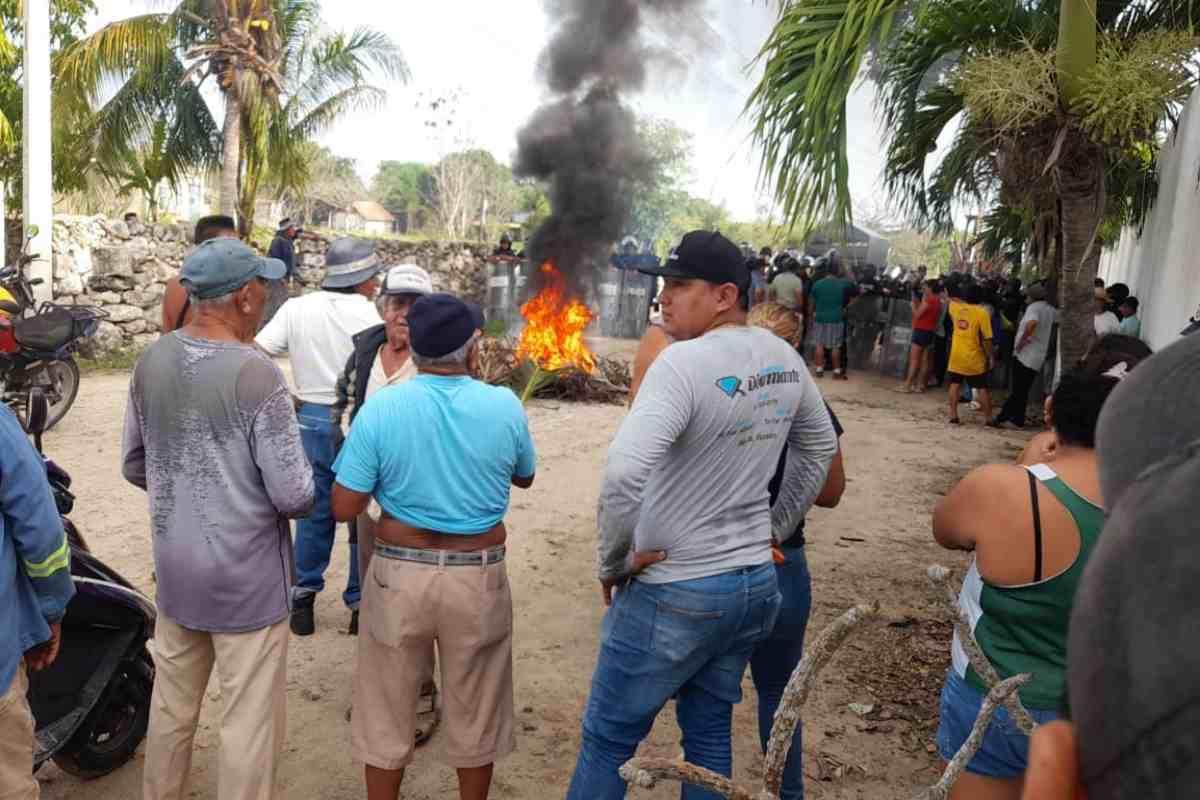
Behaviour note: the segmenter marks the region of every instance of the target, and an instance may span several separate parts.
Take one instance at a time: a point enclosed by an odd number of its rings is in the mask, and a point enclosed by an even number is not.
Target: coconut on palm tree
[[[1186,63],[1198,50],[1191,32],[1193,1],[1085,0],[798,0],[782,3],[778,22],[761,53],[765,73],[747,104],[764,154],[762,167],[789,219],[849,219],[846,98],[870,60],[887,138],[884,183],[894,201],[918,223],[951,228],[956,204],[966,197],[997,204],[989,218],[996,243],[1024,239],[1046,272],[1060,262],[1064,362],[1081,354],[1091,336],[1091,290],[1106,224],[1139,219],[1153,196],[1155,157],[1167,125],[1196,81]],[[928,161],[944,131],[953,131],[953,140],[938,166],[930,171]]]
[[[309,137],[346,111],[380,99],[383,91],[367,84],[373,73],[400,80],[408,76],[398,49],[385,35],[362,29],[349,36],[322,30],[318,0],[182,0],[173,10],[137,16],[115,22],[64,49],[54,64],[60,81],[97,106],[103,91],[114,79],[128,95],[143,96],[151,91],[137,76],[175,72],[180,75],[181,97],[195,97],[209,80],[219,91],[224,105],[220,139],[220,212],[235,216],[239,209],[252,208],[258,184],[249,173],[252,164],[276,158],[272,148],[294,147],[288,137]],[[100,134],[130,149],[150,141],[155,125],[151,118],[113,118]],[[209,113],[203,102],[190,110],[202,116]]]

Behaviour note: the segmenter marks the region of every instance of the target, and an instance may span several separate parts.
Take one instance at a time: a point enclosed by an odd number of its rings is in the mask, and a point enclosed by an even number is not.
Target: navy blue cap
[[[718,232],[697,230],[686,234],[665,262],[656,266],[641,266],[638,271],[648,274],[672,278],[704,280],[716,284],[732,283],[743,291],[749,284],[749,273],[742,252],[735,244]]]
[[[478,306],[467,303],[452,295],[441,293],[422,296],[414,303],[407,316],[410,344],[415,354],[427,358],[439,358],[455,351],[468,342],[484,325],[483,315]]]
[[[199,299],[209,299],[222,296],[238,289],[254,278],[259,277],[269,280],[280,280],[286,276],[287,270],[283,262],[277,259],[263,257],[239,239],[220,237],[206,241],[195,248],[184,260],[180,276],[182,285],[193,295]]]

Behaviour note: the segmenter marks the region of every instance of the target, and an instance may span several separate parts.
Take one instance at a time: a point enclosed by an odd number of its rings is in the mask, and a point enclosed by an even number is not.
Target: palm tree
[[[10,73],[16,69],[19,53],[8,38],[2,25],[0,28],[0,71]],[[2,106],[0,106],[0,154],[16,146],[16,138],[12,122],[6,115]],[[4,209],[0,209],[1,214]]]
[[[1178,67],[1197,49],[1189,37],[1153,41],[1154,31],[1189,31],[1200,5],[1193,0],[805,0],[782,3],[778,23],[761,52],[765,73],[747,104],[764,151],[762,168],[789,219],[849,219],[851,214],[846,153],[846,98],[868,59],[873,58],[882,122],[888,136],[884,183],[893,198],[918,224],[951,227],[955,203],[965,196],[1001,204],[988,217],[1005,226],[996,239],[1028,237],[1044,269],[1056,260],[1062,264],[1063,354],[1068,364],[1088,344],[1091,324],[1091,288],[1100,253],[1099,237],[1105,221],[1136,219],[1145,211],[1163,126],[1194,84],[1195,75]],[[938,168],[927,174],[927,161],[943,131],[954,131],[953,141]],[[1147,80],[1150,90],[1127,91],[1113,86],[1134,72]]]
[[[312,178],[311,142],[347,113],[379,108],[386,99],[386,90],[368,83],[374,71],[405,80],[408,74],[395,46],[384,34],[367,29],[321,35],[318,10],[314,3],[293,1],[281,5],[277,15],[282,50],[278,72],[288,90],[278,108],[249,107],[244,110],[242,128],[247,137],[241,149],[245,166],[241,179],[239,218],[243,236],[252,231],[255,214],[255,197],[265,182],[272,184],[276,198],[299,195]]]
[[[247,183],[243,170],[257,154],[260,162],[267,150],[269,130],[279,127],[275,119],[296,113],[297,106],[317,115],[305,126],[303,116],[293,118],[294,125],[287,126],[296,136],[307,137],[356,103],[326,96],[327,104],[313,103],[312,90],[337,86],[343,91],[360,88],[370,69],[377,69],[390,78],[404,79],[407,75],[399,50],[384,36],[371,31],[357,31],[351,38],[363,46],[349,59],[308,59],[313,70],[328,69],[317,76],[295,67],[298,50],[320,50],[331,41],[346,41],[346,37],[321,32],[319,0],[182,0],[172,11],[146,14],[115,22],[66,48],[55,62],[60,82],[71,87],[93,105],[111,80],[137,94],[139,73],[177,71],[188,92],[196,92],[212,76],[224,101],[221,141],[220,210],[234,216],[240,207],[252,206],[258,182]],[[108,135],[127,144],[150,137],[150,125],[115,121]],[[207,109],[193,106],[195,113],[208,114]]]

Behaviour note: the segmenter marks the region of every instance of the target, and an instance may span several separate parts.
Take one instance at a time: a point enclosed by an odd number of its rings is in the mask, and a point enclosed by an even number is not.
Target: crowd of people
[[[147,494],[157,581],[156,669],[143,778],[145,800],[184,799],[200,711],[214,666],[221,690],[219,798],[229,800],[276,798],[285,735],[288,635],[311,636],[338,521],[352,525],[346,604],[357,645],[349,751],[363,765],[368,800],[396,800],[416,748],[440,722],[463,800],[487,798],[495,763],[515,748],[511,592],[505,565],[509,495],[534,483],[537,455],[524,410],[513,392],[476,380],[483,315],[468,301],[435,291],[429,274],[413,263],[382,264],[369,242],[343,238],[329,246],[321,290],[290,299],[262,326],[273,282],[287,280],[287,264],[255,253],[218,220],[197,229],[198,244],[184,262],[169,331],[140,358],[131,379],[122,446],[122,474]],[[813,597],[804,548],[807,510],[838,505],[846,484],[839,420],[817,387],[827,353],[844,379],[845,310],[857,288],[834,259],[809,280],[792,268],[758,284],[741,250],[717,232],[693,231],[663,261],[642,268],[662,281],[662,318],[638,347],[629,409],[610,446],[601,482],[597,527],[599,592],[607,606],[568,799],[615,798],[627,794],[620,772],[672,698],[687,761],[726,776],[732,773],[731,720],[747,667],[757,693],[762,748],[788,679],[800,661]],[[933,510],[933,537],[940,546],[975,553],[958,599],[986,660],[1000,677],[1032,673],[1019,698],[1040,727],[1033,746],[1002,709],[952,793],[955,799],[1042,797],[1178,796],[1195,783],[1190,748],[1197,652],[1186,634],[1192,572],[1182,517],[1194,503],[1196,336],[1154,357],[1132,334],[1099,332],[1085,360],[1065,371],[1043,408],[1048,430],[1032,439],[1016,464],[987,464],[967,474]],[[0,545],[0,797],[37,798],[25,673],[53,663],[72,590],[67,542],[39,460],[11,413],[0,410]],[[945,318],[952,419],[962,383],[977,390],[987,414],[987,383],[1003,314],[1016,319],[1009,346],[1028,373],[1038,372],[1054,317],[1043,290],[956,279],[922,282],[914,312],[913,367],[904,386],[918,392],[938,376],[936,339]],[[941,700],[938,751],[949,760],[967,738],[988,687],[956,637]],[[804,797],[799,726],[783,773],[782,798]],[[1002,422],[1022,425],[1025,399],[1001,410]],[[808,335],[819,349],[811,370],[797,350]],[[271,357],[290,358],[294,391]],[[684,799],[712,800],[714,793],[688,786]],[[1077,728],[1062,721],[1069,700]]]

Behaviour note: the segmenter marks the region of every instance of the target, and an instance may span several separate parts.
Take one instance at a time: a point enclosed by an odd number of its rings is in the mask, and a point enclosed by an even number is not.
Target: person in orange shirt
[[[990,315],[979,303],[981,295],[978,285],[970,284],[964,288],[962,301],[952,301],[948,312],[953,324],[953,335],[948,371],[950,424],[961,424],[958,414],[961,384],[965,382],[977,393],[987,426],[996,427],[992,417],[992,406],[988,382],[988,376],[993,366],[992,345],[993,336]]]

